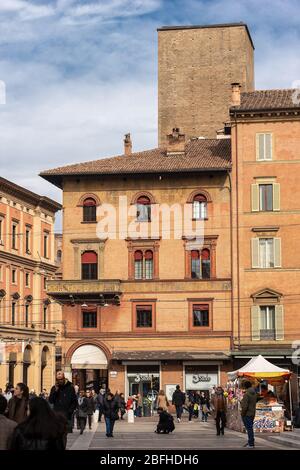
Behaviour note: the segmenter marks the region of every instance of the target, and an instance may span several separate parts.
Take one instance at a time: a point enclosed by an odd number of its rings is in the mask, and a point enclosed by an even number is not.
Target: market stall
[[[256,414],[254,422],[254,432],[280,432],[284,430],[285,420],[284,412],[285,408],[282,398],[284,389],[286,390],[290,379],[291,373],[289,370],[283,369],[267,361],[263,356],[259,355],[251,359],[245,366],[235,371],[228,373],[228,381],[226,393],[228,402],[227,421],[227,426],[231,429],[242,431],[243,427],[242,421],[240,415],[240,402],[243,396],[243,392],[241,389],[241,381],[246,379],[252,382],[253,386],[257,389],[259,399],[257,403]],[[291,411],[291,403],[290,388],[288,386],[290,406]]]

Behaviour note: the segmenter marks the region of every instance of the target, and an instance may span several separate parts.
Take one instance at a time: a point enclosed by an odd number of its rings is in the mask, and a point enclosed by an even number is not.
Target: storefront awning
[[[163,350],[152,351],[142,350],[136,351],[121,351],[114,351],[112,357],[113,360],[133,361],[168,360],[182,360],[186,361],[201,360],[230,360],[230,353],[221,352],[217,351],[212,352],[206,351],[207,352],[198,351],[172,351],[168,350],[162,351]]]
[[[88,344],[79,347],[73,354],[71,360],[72,369],[107,369],[107,360],[106,356],[102,350],[96,346]]]

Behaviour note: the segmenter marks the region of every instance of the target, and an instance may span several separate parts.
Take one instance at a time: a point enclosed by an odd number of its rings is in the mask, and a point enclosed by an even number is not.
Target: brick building
[[[130,135],[125,135],[123,155],[44,171],[41,176],[63,190],[63,279],[48,281],[48,294],[63,305],[63,318],[66,328],[63,344],[63,363],[73,380],[83,385],[107,382],[112,390],[124,390],[126,394],[140,392],[146,395],[150,389],[164,388],[169,396],[177,382],[186,390],[209,390],[214,384],[227,382],[226,372],[244,363],[253,355],[261,353],[280,365],[285,365],[294,371],[295,402],[298,371],[292,360],[292,343],[299,338],[300,325],[297,319],[299,258],[297,254],[299,206],[297,179],[299,160],[299,106],[292,90],[253,91],[253,45],[246,24],[211,27],[165,28],[159,29],[159,148],[133,153]],[[185,232],[178,236],[176,224],[183,225],[179,215],[171,215],[171,236],[167,239],[162,219],[155,237],[150,230],[161,205],[175,205],[182,215],[187,207],[191,226],[201,225],[204,235],[202,241],[189,239]],[[130,223],[139,222],[142,232],[133,236],[123,229],[128,227],[120,209],[120,198],[125,198],[130,211]],[[98,223],[105,205],[115,208],[116,227],[107,219],[108,233],[103,234]],[[197,86],[192,87],[189,80],[197,76]]]
[[[8,381],[14,385],[18,382],[24,382],[39,393],[44,386],[47,390],[54,381],[56,329],[61,319],[60,306],[51,304],[46,291],[46,279],[52,277],[57,269],[54,263],[54,241],[53,230],[55,213],[62,208],[60,204],[46,197],[38,195],[5,179],[0,176],[0,357],[0,385],[2,389]]]

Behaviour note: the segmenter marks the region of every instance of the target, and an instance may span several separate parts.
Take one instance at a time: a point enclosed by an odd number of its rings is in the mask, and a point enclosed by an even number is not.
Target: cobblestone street
[[[181,423],[177,424],[174,432],[169,435],[158,435],[154,432],[157,420],[156,416],[154,418],[142,418],[136,419],[134,424],[128,424],[125,420],[116,422],[114,433],[114,438],[107,438],[105,435],[105,424],[103,423],[93,425],[93,430],[85,430],[83,435],[80,435],[78,430],[74,430],[73,434],[69,434],[68,439],[68,449],[73,450],[101,449],[108,450],[156,449],[156,450],[173,449],[241,449],[246,442],[246,435],[241,433],[225,429],[225,436],[216,436],[216,433],[213,421],[207,423],[203,423],[197,420],[189,423],[185,416]],[[256,449],[287,449],[287,447],[270,442],[265,439],[260,437],[256,437]]]

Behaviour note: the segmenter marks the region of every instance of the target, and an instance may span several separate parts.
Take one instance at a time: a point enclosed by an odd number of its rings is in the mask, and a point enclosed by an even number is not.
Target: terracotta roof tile
[[[272,90],[259,90],[251,92],[247,92],[241,93],[241,104],[238,106],[232,106],[231,109],[232,111],[237,110],[262,110],[283,109],[300,108],[300,90],[296,89],[276,89]]]
[[[91,161],[69,165],[41,172],[40,176],[57,185],[60,186],[61,182],[61,177],[74,175],[111,174],[120,174],[143,173],[198,171],[208,170],[212,169],[219,170],[225,170],[231,168],[231,144],[230,139],[199,139],[191,141],[186,144],[185,151],[179,154],[167,154],[166,150],[158,148],[141,152],[132,153],[131,155],[123,155]]]

